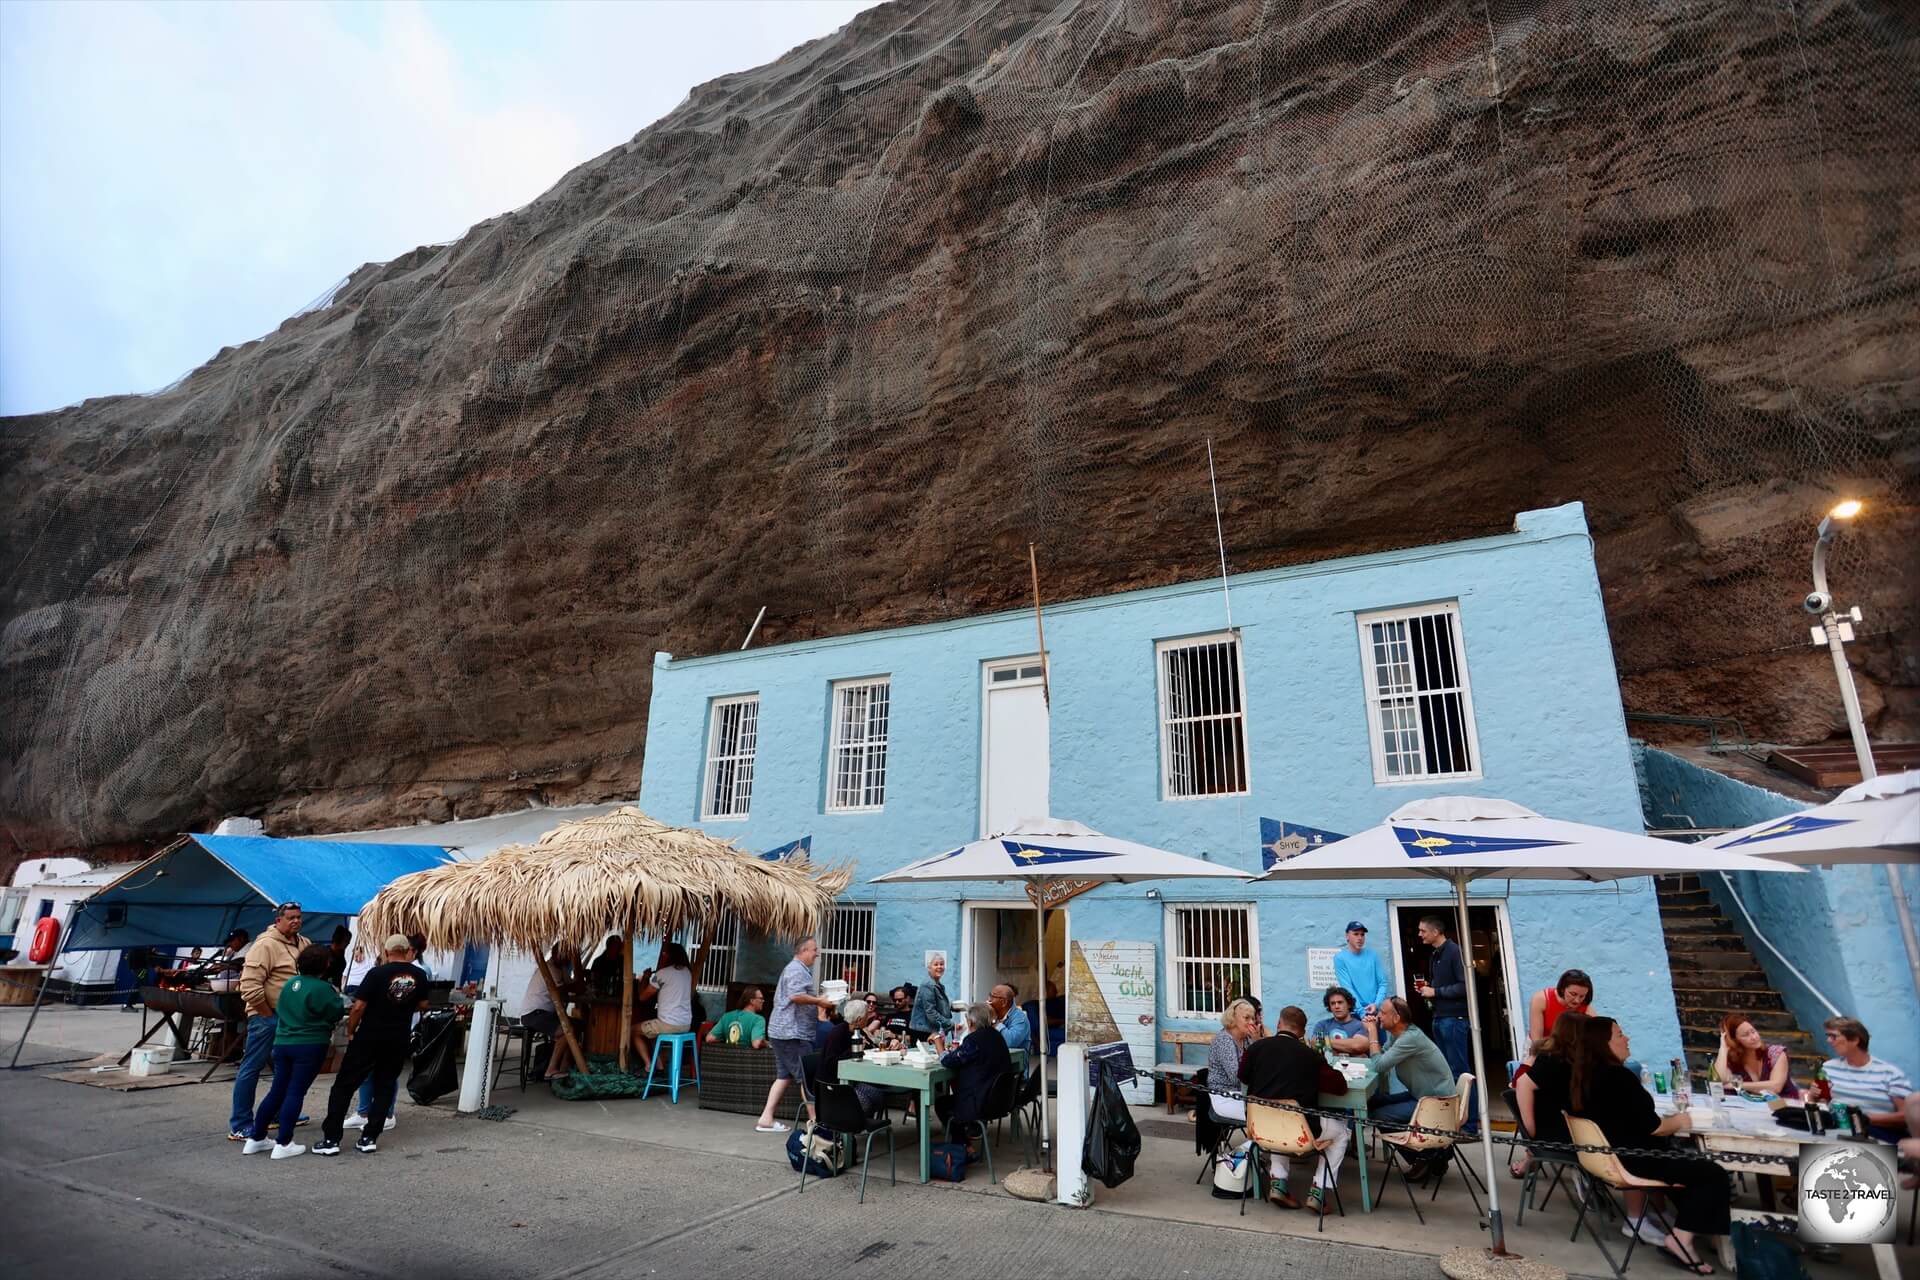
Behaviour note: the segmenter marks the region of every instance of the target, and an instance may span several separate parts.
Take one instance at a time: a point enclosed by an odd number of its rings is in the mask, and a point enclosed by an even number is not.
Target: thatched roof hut
[[[820,869],[799,861],[764,861],[704,832],[666,825],[629,806],[607,814],[560,825],[530,845],[510,846],[477,861],[452,863],[396,879],[365,907],[360,917],[361,936],[375,939],[394,932],[423,932],[430,947],[453,949],[469,941],[542,951],[555,942],[569,942],[587,951],[609,935],[667,937],[682,925],[710,923],[727,911],[761,932],[796,937],[815,930],[851,877],[848,869]]]

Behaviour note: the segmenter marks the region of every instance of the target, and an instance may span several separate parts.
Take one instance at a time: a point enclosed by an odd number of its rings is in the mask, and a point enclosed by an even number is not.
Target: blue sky
[[[531,201],[573,166],[625,140],[678,104],[694,84],[770,61],[794,46],[835,30],[874,0],[674,0],[508,3],[498,0],[326,3],[310,0],[217,4],[0,0],[0,414],[44,411],[97,395],[155,390],[176,380],[220,349],[265,334],[361,264],[457,237],[475,222]]]

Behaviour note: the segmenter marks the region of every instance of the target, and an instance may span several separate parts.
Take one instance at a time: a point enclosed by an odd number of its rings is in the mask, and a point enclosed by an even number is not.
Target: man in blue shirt
[[[1356,1013],[1365,1015],[1376,1014],[1380,1005],[1392,992],[1377,955],[1366,948],[1368,928],[1362,921],[1353,920],[1346,927],[1346,946],[1335,955],[1334,966],[1337,984],[1351,993],[1358,1007]]]
[[[1031,1039],[1031,1031],[1026,1014],[1016,1003],[1017,991],[1012,984],[1002,983],[991,988],[988,1002],[993,1015],[994,1025],[1000,1032],[1009,1050],[1028,1049]]]

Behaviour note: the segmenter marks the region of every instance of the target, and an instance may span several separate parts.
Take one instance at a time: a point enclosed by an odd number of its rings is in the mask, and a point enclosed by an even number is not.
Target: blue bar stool
[[[693,1032],[663,1034],[655,1039],[648,1074],[642,1095],[642,1101],[650,1095],[656,1068],[670,1044],[673,1052],[668,1085],[671,1102],[677,1104],[681,1081],[683,1052],[690,1052],[692,1057],[694,1087],[700,1086],[697,1035]]]

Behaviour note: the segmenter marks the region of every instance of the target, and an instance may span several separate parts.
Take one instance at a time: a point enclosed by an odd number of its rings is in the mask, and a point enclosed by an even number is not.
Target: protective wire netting
[[[4,813],[15,842],[124,839],[239,810],[336,827],[631,792],[642,746],[652,654],[734,648],[763,604],[762,643],[1019,605],[1033,541],[1050,599],[1210,575],[1218,569],[1205,445],[1215,449],[1226,559],[1234,571],[1504,531],[1516,511],[1578,499],[1588,506],[1622,675],[1728,665],[1806,645],[1805,569],[1814,521],[1842,493],[1866,497],[1870,514],[1832,553],[1841,601],[1867,608],[1862,632],[1913,654],[1920,400],[1914,293],[1920,258],[1920,34],[1909,6],[1829,2],[1102,0],[906,0],[767,66],[704,85],[667,119],[461,239],[361,270],[278,329],[150,397],[108,398],[6,427]],[[1765,722],[1773,694],[1757,676],[1715,705]]]

